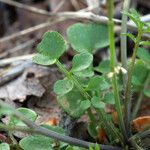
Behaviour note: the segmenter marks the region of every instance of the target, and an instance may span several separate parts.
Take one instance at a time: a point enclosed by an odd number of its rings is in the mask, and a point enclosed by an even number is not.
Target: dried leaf
[[[150,116],[141,116],[143,117],[139,117],[133,120],[132,125],[133,129],[137,131],[142,131],[149,127],[150,127]]]
[[[105,139],[106,139],[106,135],[104,129],[100,128],[98,134],[98,138],[100,142],[100,143],[104,143]]]
[[[46,124],[53,126],[56,126],[58,123],[58,119],[56,118],[50,118],[47,122],[43,123]]]

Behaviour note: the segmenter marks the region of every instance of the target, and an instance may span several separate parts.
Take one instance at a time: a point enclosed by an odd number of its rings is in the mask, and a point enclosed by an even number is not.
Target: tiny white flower
[[[126,75],[127,71],[125,68],[121,67],[121,70],[124,75],[125,73]]]
[[[107,78],[112,78],[114,74],[115,73],[111,72],[110,73],[109,72],[107,76],[109,77]]]

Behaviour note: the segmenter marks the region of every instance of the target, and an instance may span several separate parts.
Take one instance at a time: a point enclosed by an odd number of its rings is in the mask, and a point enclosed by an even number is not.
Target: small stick
[[[23,4],[12,0],[0,0],[0,2],[2,2],[9,5],[17,7],[21,9],[24,9],[31,12],[43,15],[49,16],[52,14],[47,11],[41,9],[26,5],[27,4]]]
[[[6,50],[7,52],[12,53],[16,52],[23,49],[27,48],[31,46],[35,43],[35,40],[30,40],[17,46],[11,49]]]
[[[31,63],[27,61],[28,62],[25,62],[20,65],[16,66],[8,71],[8,72],[1,76],[0,77],[0,86],[2,86],[8,82],[9,82],[17,77],[22,74],[25,68],[31,65]]]
[[[50,22],[48,22],[42,23],[33,27],[31,27],[27,29],[20,31],[9,36],[7,36],[3,38],[0,39],[0,44],[2,44],[2,43],[10,40],[15,39],[19,37],[24,36],[28,34],[30,34],[36,31],[40,30],[44,28],[49,27],[57,23],[66,20],[63,18],[57,20],[56,21]]]
[[[30,55],[25,55],[14,57],[3,59],[0,60],[0,66],[4,66],[12,63],[17,61],[21,61],[30,59],[36,54],[28,54]]]

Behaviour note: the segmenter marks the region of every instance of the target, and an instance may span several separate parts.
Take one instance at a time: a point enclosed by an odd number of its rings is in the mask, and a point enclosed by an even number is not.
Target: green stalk
[[[91,97],[85,90],[78,81],[79,80],[76,80],[70,72],[58,61],[60,60],[57,60],[56,64],[60,71],[68,78],[73,81],[75,85],[81,93],[86,99],[91,99]],[[87,110],[88,114],[88,115],[91,121],[97,124],[96,122],[97,122],[94,115],[93,114],[90,108]]]
[[[113,19],[113,11],[114,7],[113,0],[107,0],[108,6],[108,13],[109,23],[108,21],[109,29],[109,34],[110,50],[110,63],[111,71],[114,73],[112,79],[112,83],[113,91],[115,99],[115,107],[118,115],[118,119],[119,127],[121,131],[124,136],[125,140],[127,140],[125,127],[124,123],[123,116],[122,108],[120,100],[118,87],[117,83],[117,79],[115,71],[115,61],[116,59],[115,48],[114,31],[114,23],[112,17]]]
[[[126,69],[126,70],[128,69],[127,64],[127,37],[121,34],[121,57],[122,67]],[[122,13],[122,18],[121,29],[121,33],[127,33],[127,17],[128,19],[127,15],[123,14]],[[123,11],[128,11],[129,9],[130,1],[132,0],[124,0],[123,9]],[[123,83],[124,87],[125,87],[127,79],[127,74],[123,74]]]
[[[126,127],[128,135],[129,137],[131,134],[131,128],[130,124],[131,116],[131,105],[132,107],[131,98],[131,84],[133,71],[135,62],[136,56],[139,46],[140,41],[142,36],[142,30],[139,30],[138,33],[135,44],[133,51],[132,60],[131,58],[131,63],[128,70],[128,77],[127,84],[125,92],[125,113],[126,111],[125,115],[126,113],[125,119],[126,117]]]
[[[143,97],[143,90],[141,90],[139,97],[135,106],[133,110],[132,117],[133,120],[137,115],[139,108],[140,108]],[[150,72],[149,72],[146,80],[144,84],[144,88],[142,89],[146,89],[148,87],[150,80]]]
[[[121,132],[118,132],[118,131],[114,125],[107,117],[104,111],[105,110],[97,109],[96,110],[100,118],[101,121],[102,119],[101,124],[102,128],[104,129],[110,141],[116,142],[118,145],[119,141],[124,148],[123,136],[119,133]]]

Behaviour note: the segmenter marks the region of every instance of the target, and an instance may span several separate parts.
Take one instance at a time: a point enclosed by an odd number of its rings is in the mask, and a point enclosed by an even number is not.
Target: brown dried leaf
[[[142,131],[149,127],[150,127],[150,116],[141,116],[143,117],[139,117],[133,120],[132,122],[132,126],[135,131]]]

